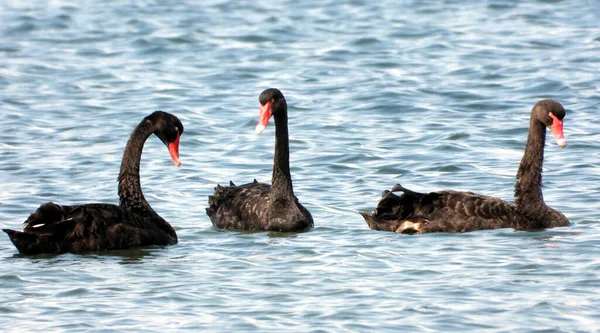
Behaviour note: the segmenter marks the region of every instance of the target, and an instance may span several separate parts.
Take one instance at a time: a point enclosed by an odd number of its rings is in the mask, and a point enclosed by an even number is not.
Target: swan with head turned
[[[230,181],[230,186],[217,186],[214,190],[214,194],[209,197],[209,206],[206,211],[215,228],[255,231],[273,231],[288,232],[303,231],[313,227],[313,220],[309,211],[301,205],[293,190],[289,161],[289,146],[287,104],[283,94],[277,89],[271,88],[264,91],[259,95],[260,109],[260,118],[255,130],[259,134],[263,132],[267,126],[270,118],[274,117],[275,127],[275,147],[273,169],[271,185],[260,183],[255,180],[251,183],[237,186]]]
[[[497,198],[473,193],[447,190],[427,193],[414,192],[397,184],[389,191],[384,191],[376,208],[372,213],[360,212],[371,229],[411,234],[416,233],[445,232],[467,232],[477,230],[513,227],[518,230],[537,230],[568,225],[569,221],[563,214],[545,204],[542,193],[542,169],[546,131],[547,127],[551,130],[557,144],[562,148],[567,145],[563,133],[563,120],[566,111],[561,104],[554,100],[546,99],[538,102],[532,109],[526,147],[518,170],[514,194],[515,200],[514,204]],[[401,192],[400,196],[393,192]]]
[[[3,229],[20,252],[26,254],[53,253],[82,253],[156,245],[170,245],[179,242],[176,233],[170,224],[154,211],[145,198],[141,189],[139,171],[143,146],[148,137],[154,134],[166,145],[175,165],[179,168],[179,141],[184,129],[178,118],[166,112],[156,111],[143,119],[132,133],[124,151],[118,181],[119,205],[99,203],[76,205],[60,205],[50,202],[41,205],[23,224],[23,231]]]

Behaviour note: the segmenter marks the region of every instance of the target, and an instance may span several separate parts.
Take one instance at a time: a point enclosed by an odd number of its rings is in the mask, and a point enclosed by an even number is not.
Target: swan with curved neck
[[[509,203],[501,199],[472,193],[447,190],[427,193],[414,192],[397,184],[389,191],[384,191],[376,208],[372,213],[360,212],[371,229],[404,233],[453,232],[465,232],[477,230],[512,227],[519,230],[535,230],[568,225],[569,221],[563,214],[545,204],[542,193],[542,169],[546,130],[547,128],[551,130],[559,147],[566,147],[566,141],[563,134],[563,121],[565,111],[561,103],[548,99],[537,102],[531,112],[529,131],[525,151],[518,170],[515,188],[515,204]],[[403,192],[400,196],[392,192]]]
[[[309,211],[301,205],[294,194],[289,163],[289,146],[287,104],[283,94],[277,89],[272,88],[264,91],[259,95],[260,109],[260,118],[255,130],[258,134],[263,132],[267,126],[270,118],[274,118],[275,124],[275,147],[272,180],[271,185],[255,182],[237,186],[230,181],[230,186],[225,187],[218,185],[215,189],[214,194],[209,197],[209,206],[206,210],[214,226],[221,229],[233,229],[255,231],[280,231],[285,232],[307,230],[313,226],[313,220]]]
[[[150,135],[155,134],[167,147],[174,164],[179,168],[179,141],[184,129],[180,121],[173,115],[166,112],[156,111],[143,119],[133,132],[125,148],[121,165],[118,189],[121,204],[117,205],[99,203],[68,206],[49,202],[42,205],[23,223],[24,227],[23,231],[4,229],[19,252],[27,254],[50,253],[82,253],[156,245],[167,245],[176,244],[178,240],[176,233],[169,223],[156,213],[145,199],[141,189],[139,171],[143,145]]]

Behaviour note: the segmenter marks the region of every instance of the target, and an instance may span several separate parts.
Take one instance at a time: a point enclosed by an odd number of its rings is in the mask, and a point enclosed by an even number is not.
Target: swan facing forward
[[[286,101],[282,93],[277,89],[272,88],[264,91],[259,95],[260,109],[260,118],[255,130],[259,134],[263,132],[272,116],[275,121],[275,148],[272,181],[272,185],[255,182],[237,186],[230,181],[230,186],[224,187],[219,185],[215,188],[213,196],[209,196],[209,206],[206,211],[214,226],[221,229],[233,229],[255,231],[280,231],[285,232],[302,231],[313,227],[313,220],[309,211],[300,204],[293,191],[289,162],[289,147],[287,107]]]
[[[151,134],[156,134],[167,147],[175,165],[179,168],[179,141],[184,129],[178,118],[166,112],[156,111],[143,119],[133,132],[125,148],[120,170],[118,190],[120,198],[120,205],[97,203],[68,206],[60,205],[50,202],[41,205],[23,224],[24,228],[22,232],[3,228],[19,252],[27,254],[52,253],[81,253],[155,245],[167,245],[176,244],[178,240],[176,233],[169,223],[156,213],[145,199],[140,186],[139,168],[144,143]]]
[[[467,232],[477,230],[512,227],[519,230],[536,230],[568,225],[569,221],[563,214],[545,204],[542,193],[542,166],[546,132],[546,128],[550,128],[558,145],[563,148],[567,145],[563,133],[563,120],[565,113],[563,106],[554,100],[547,99],[538,102],[531,111],[529,131],[525,151],[518,170],[515,188],[515,203],[511,204],[501,199],[472,193],[447,190],[427,193],[418,193],[405,188],[398,184],[393,187],[391,191],[384,191],[376,208],[372,213],[360,212],[371,229],[404,233],[457,232]],[[400,196],[392,192],[403,192]]]

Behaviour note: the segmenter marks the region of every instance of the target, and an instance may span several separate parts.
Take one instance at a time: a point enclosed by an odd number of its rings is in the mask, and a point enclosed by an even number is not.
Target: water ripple
[[[181,142],[181,169],[174,169],[161,142],[152,137],[146,144],[140,172],[145,195],[155,209],[174,225],[180,237],[179,245],[84,255],[20,256],[6,237],[0,237],[2,306],[2,324],[19,331],[165,331],[246,331],[279,332],[402,331],[593,332],[600,319],[597,313],[599,277],[598,219],[600,138],[595,117],[598,111],[599,5],[589,1],[407,1],[252,2],[221,0],[169,3],[157,1],[79,3],[37,0],[0,2],[0,109],[0,183],[0,227],[16,228],[41,203],[117,202],[116,179],[123,148],[132,129],[142,117],[157,109],[174,112],[187,127]],[[570,217],[572,226],[533,233],[496,230],[460,235],[440,234],[409,236],[370,231],[356,211],[373,209],[382,191],[397,183],[422,192],[443,189],[469,190],[510,200],[527,133],[529,110],[541,98],[556,98],[568,109],[564,127],[569,146],[561,150],[547,139],[544,174],[544,200]],[[296,194],[315,218],[315,230],[299,234],[221,232],[213,229],[205,213],[207,198],[216,183],[270,181],[273,150],[273,127],[258,137],[252,132],[258,117],[258,94],[266,87],[280,87],[288,100],[292,169]]]

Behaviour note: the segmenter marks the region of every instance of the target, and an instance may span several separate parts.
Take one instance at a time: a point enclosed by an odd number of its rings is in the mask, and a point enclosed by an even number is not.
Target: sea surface
[[[178,245],[81,255],[20,256],[6,235],[0,235],[0,332],[562,332],[600,332],[600,2],[591,0],[496,0],[268,1],[264,0],[134,1],[0,0],[0,227],[16,229],[42,203],[74,204],[95,202],[118,203],[116,180],[125,143],[134,127],[153,110],[165,110],[178,116],[185,126],[180,148],[182,167],[175,169],[163,144],[154,136],[146,142],[141,169],[142,188],[152,207],[176,228],[180,241]],[[555,98],[568,109],[563,128],[569,145],[561,150],[548,133],[544,167],[544,199],[567,216],[573,225],[537,232],[519,232],[507,228],[460,234],[403,235],[370,230],[357,211],[374,209],[382,191],[398,183],[416,191],[465,190],[512,200],[515,176],[524,148],[531,107],[542,98]],[[289,105],[291,164],[295,193],[316,220],[313,231],[295,234],[226,232],[215,230],[205,212],[207,197],[218,183],[270,182],[274,142],[273,121],[261,136],[253,133],[259,114],[258,94],[269,86],[281,89]]]

